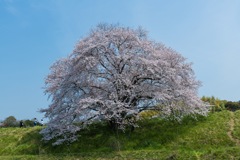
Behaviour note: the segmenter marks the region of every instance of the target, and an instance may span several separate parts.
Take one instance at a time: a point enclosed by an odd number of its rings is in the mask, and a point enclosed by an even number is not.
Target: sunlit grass
[[[33,128],[0,128],[0,155],[9,155],[34,154],[38,154],[39,150],[40,143],[41,143],[40,139],[41,139],[39,134],[38,133],[40,129],[40,127],[35,127]]]

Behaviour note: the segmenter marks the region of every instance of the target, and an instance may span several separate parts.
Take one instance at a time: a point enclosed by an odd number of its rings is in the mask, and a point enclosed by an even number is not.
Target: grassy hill
[[[200,117],[198,121],[188,118],[184,119],[181,124],[157,119],[145,120],[139,122],[140,127],[135,129],[132,133],[129,129],[124,133],[121,132],[117,133],[109,130],[107,126],[98,124],[93,125],[89,129],[82,131],[78,141],[70,145],[55,146],[54,148],[51,144],[45,144],[40,141],[41,137],[38,133],[41,127],[27,128],[0,128],[0,159],[164,159],[168,160],[183,159],[212,159],[240,159],[240,111],[235,112],[223,111],[208,115],[208,118]]]

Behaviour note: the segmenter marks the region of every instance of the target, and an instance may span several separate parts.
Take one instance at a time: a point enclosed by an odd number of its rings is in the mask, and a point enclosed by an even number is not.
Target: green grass
[[[238,111],[236,111],[234,116],[235,124],[233,135],[240,140],[240,110]]]
[[[211,114],[207,117],[198,117],[198,122],[189,117],[184,119],[181,124],[174,122],[157,119],[154,119],[139,121],[139,128],[136,128],[132,133],[129,129],[124,133],[111,131],[105,124],[97,124],[93,125],[88,129],[81,131],[80,136],[78,141],[70,145],[53,146],[41,142],[41,137],[38,133],[42,127],[26,128],[0,128],[0,159],[51,159],[107,159],[167,159],[171,160],[178,159],[231,159],[240,159],[240,148],[236,143],[231,141],[227,134],[230,128],[229,122],[232,116],[228,110]],[[233,132],[233,136],[236,138],[240,138],[240,111],[236,111],[234,115],[235,124]]]
[[[38,154],[40,149],[39,147],[41,143],[40,138],[41,137],[38,133],[40,129],[40,127],[37,127],[33,128],[0,128],[0,155],[14,155],[33,154]]]

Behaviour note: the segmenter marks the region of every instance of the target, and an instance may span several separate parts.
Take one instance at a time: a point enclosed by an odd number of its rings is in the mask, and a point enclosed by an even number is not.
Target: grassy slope
[[[178,124],[170,122],[158,120],[156,119],[139,122],[140,127],[136,129],[132,133],[128,131],[125,133],[115,133],[111,131],[105,126],[101,126],[97,125],[93,126],[88,130],[82,132],[79,141],[69,146],[65,145],[64,146],[52,147],[51,145],[41,143],[38,131],[42,128],[0,128],[0,159],[12,159],[13,157],[16,159],[76,159],[77,157],[83,159],[240,159],[240,147],[228,137],[227,133],[229,132],[230,128],[229,122],[231,118],[234,118],[235,122],[234,130],[232,134],[236,139],[240,138],[240,111],[234,113],[234,117],[232,117],[229,111],[225,111],[221,112],[215,113],[206,118],[200,118],[197,122],[190,119],[185,120],[182,124]]]

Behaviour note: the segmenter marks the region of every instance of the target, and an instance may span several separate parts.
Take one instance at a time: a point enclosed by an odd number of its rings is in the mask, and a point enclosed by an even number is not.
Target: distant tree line
[[[0,123],[0,127],[29,127],[38,126],[42,125],[42,123],[38,122],[36,118],[23,120],[17,120],[14,116],[10,116],[8,117],[1,122]]]
[[[204,96],[201,98],[202,100],[203,101],[210,104],[212,108],[211,109],[212,113],[213,112],[224,110],[228,110],[233,111],[240,110],[240,101],[235,102],[233,101],[222,100],[213,96],[209,97],[208,96]]]

